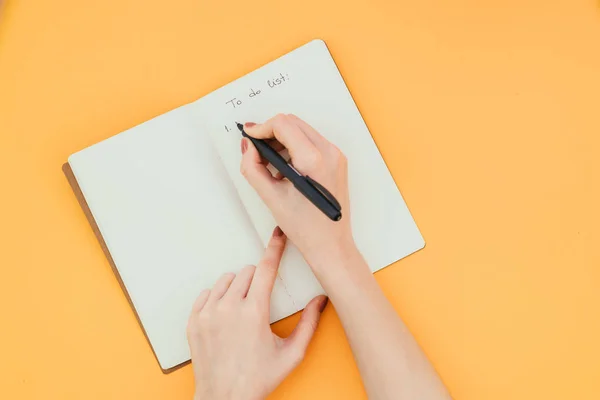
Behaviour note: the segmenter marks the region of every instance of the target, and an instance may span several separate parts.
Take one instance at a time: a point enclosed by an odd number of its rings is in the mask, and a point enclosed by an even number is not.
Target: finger
[[[286,237],[278,226],[274,230],[263,256],[257,267],[252,283],[249,290],[248,296],[263,301],[269,302],[272,290],[277,277],[277,273],[286,242]]]
[[[297,325],[289,336],[285,340],[286,346],[288,346],[292,356],[292,363],[299,363],[303,358],[307,348],[316,330],[322,313],[328,302],[328,297],[321,295],[314,298],[307,304]]]
[[[276,139],[272,139],[268,140],[268,142],[269,146],[275,150],[275,151],[280,152],[286,147]]]
[[[272,146],[273,148],[277,147],[276,151],[288,162],[290,162],[290,157],[289,152],[285,147],[275,140],[272,141],[278,145],[276,146]],[[261,158],[262,164],[268,167],[269,171],[270,172],[271,172],[276,180],[280,180],[284,177],[283,176],[277,169],[271,166],[269,169],[269,165],[271,165],[267,159]]]
[[[213,303],[217,301],[222,298],[227,291],[235,277],[235,273],[226,273],[219,278],[213,287],[208,298],[207,303]]]
[[[251,141],[247,138],[243,138],[242,153],[243,151],[240,169],[241,173],[260,196],[267,205],[271,204],[271,200],[274,199],[277,190],[276,186],[279,182],[273,178],[273,176],[262,162],[260,155]]]
[[[288,118],[297,125],[302,131],[317,148],[322,151],[326,149],[333,144],[330,142],[311,126],[306,122],[293,114],[288,114]]]
[[[211,291],[210,289],[204,289],[199,295],[196,299],[192,307],[192,313],[199,313],[203,308],[207,301]]]
[[[245,123],[244,129],[247,134],[253,137],[261,139],[266,139],[275,138],[286,147],[295,163],[300,160],[307,164],[312,164],[319,154],[318,150],[308,137],[303,133],[299,126],[284,114],[279,114],[262,124]]]
[[[247,294],[254,275],[256,268],[254,265],[247,265],[237,274],[223,298],[239,299],[243,299]]]

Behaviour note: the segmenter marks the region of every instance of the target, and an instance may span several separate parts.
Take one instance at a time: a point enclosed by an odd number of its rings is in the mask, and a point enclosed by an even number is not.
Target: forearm
[[[442,382],[401,319],[387,300],[359,252],[354,247],[339,253],[327,266],[316,266],[315,271],[337,312],[347,336],[370,399],[407,399],[433,400],[450,398]]]

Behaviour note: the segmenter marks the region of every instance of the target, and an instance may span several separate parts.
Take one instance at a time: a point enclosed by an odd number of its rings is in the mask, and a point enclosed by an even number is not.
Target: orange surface
[[[377,274],[379,282],[437,368],[456,400],[599,399],[600,391],[600,3],[595,0],[547,0],[299,1],[115,0],[93,1],[57,0],[8,1],[0,20],[0,305],[0,399],[191,399],[193,388],[191,366],[163,375],[60,168],[68,155],[152,117],[197,98],[315,37],[325,39],[428,244],[422,251]],[[360,399],[366,397],[334,309],[328,308],[305,361],[273,395],[272,399]],[[292,317],[275,326],[278,332],[289,332],[298,317]]]

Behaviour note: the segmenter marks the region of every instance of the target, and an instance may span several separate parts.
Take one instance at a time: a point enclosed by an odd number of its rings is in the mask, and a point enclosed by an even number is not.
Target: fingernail
[[[256,123],[252,122],[247,122],[243,125],[245,126],[243,127],[250,128],[256,125]]]
[[[324,297],[326,298],[323,300],[319,310],[320,313],[322,313],[326,307],[328,303],[328,297]]]
[[[284,235],[284,234],[280,227],[278,226],[274,229],[273,234],[273,236],[276,237],[280,237]]]
[[[246,138],[242,138],[241,143],[241,152],[243,155],[246,151],[248,146]]]

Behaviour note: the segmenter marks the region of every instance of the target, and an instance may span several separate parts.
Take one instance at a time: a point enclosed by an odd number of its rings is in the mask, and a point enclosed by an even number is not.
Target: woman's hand
[[[195,400],[206,399],[214,400],[229,399],[264,399],[299,364],[314,333],[327,300],[326,296],[318,296],[307,305],[297,326],[288,338],[280,338],[271,331],[269,320],[270,299],[280,261],[287,240],[281,229],[276,228],[258,266],[247,266],[236,275],[232,273],[222,276],[211,290],[206,290],[200,294],[193,306],[187,329],[196,386]]]
[[[292,165],[302,174],[309,176],[328,189],[342,205],[342,219],[337,222],[331,221],[296,189],[290,181],[272,176],[250,139],[242,138],[242,155],[241,172],[271,210],[279,226],[300,250],[313,269],[328,265],[330,260],[346,253],[354,247],[350,224],[349,201],[346,158],[337,147],[328,141],[304,121],[293,115],[280,114],[261,124],[247,122],[244,126],[245,132],[252,137],[262,139],[275,139],[289,151]]]
[[[300,250],[331,299],[346,333],[370,399],[414,399],[449,400],[450,396],[433,368],[406,327],[384,295],[353,242],[350,223],[346,159],[340,151],[306,123],[293,115],[279,115],[262,124],[245,123],[246,134],[256,138],[276,140],[289,150],[294,167],[304,175],[309,176],[327,188],[342,204],[342,219],[336,223],[330,220],[286,180],[281,180],[271,175],[256,149],[246,137],[242,142],[242,172],[270,209],[279,225]]]

